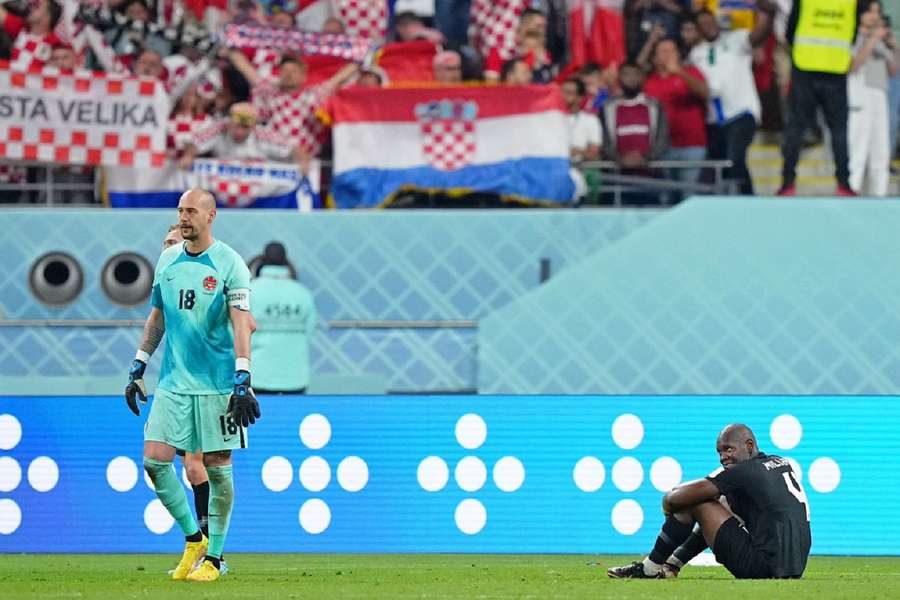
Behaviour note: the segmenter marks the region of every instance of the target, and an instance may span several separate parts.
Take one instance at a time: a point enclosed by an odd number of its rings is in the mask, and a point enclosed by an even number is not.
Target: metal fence
[[[583,200],[584,204],[609,204],[616,206],[639,203],[634,200],[636,193],[652,194],[654,203],[664,205],[674,204],[684,196],[694,194],[709,194],[728,195],[736,192],[736,183],[725,178],[725,171],[732,166],[729,160],[702,160],[698,161],[651,161],[640,175],[612,161],[588,161],[575,165],[588,183],[588,194]],[[102,193],[104,173],[103,167],[94,168],[25,161],[0,162],[0,171],[16,175],[23,181],[14,181],[15,177],[7,177],[7,182],[0,178],[0,205],[27,205],[96,207],[105,206]],[[688,169],[700,170],[704,175],[697,181],[681,181],[673,174]],[[323,160],[322,169],[330,170],[331,163]]]

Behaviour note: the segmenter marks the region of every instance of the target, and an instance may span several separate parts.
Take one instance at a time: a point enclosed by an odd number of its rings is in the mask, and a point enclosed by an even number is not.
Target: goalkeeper
[[[252,322],[249,310],[249,271],[240,256],[226,244],[212,238],[212,225],[216,215],[215,200],[209,192],[193,188],[182,195],[178,205],[179,228],[186,243],[172,246],[163,252],[155,269],[150,314],[145,325],[142,340],[131,368],[125,394],[129,408],[139,415],[139,403],[147,402],[143,375],[151,355],[166,333],[165,350],[155,397],[144,430],[144,465],[159,498],[185,534],[186,543],[182,558],[171,575],[173,579],[200,582],[214,581],[220,577],[221,558],[234,501],[231,449],[247,447],[247,429],[261,414],[250,384],[250,342]],[[172,465],[176,451],[202,452],[210,484],[208,539],[198,526]]]

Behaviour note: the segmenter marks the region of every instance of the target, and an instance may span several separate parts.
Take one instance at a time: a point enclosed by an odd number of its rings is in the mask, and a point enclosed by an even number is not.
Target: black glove
[[[146,363],[136,358],[132,363],[129,373],[129,382],[125,389],[125,396],[128,407],[135,415],[140,415],[140,408],[138,404],[138,400],[143,404],[147,403],[146,388],[143,379],[144,372],[146,368]]]
[[[258,402],[251,387],[250,380],[250,372],[243,370],[235,371],[234,380],[234,390],[229,402],[226,413],[231,414],[236,424],[245,427],[255,423],[256,419],[260,418],[260,410]]]

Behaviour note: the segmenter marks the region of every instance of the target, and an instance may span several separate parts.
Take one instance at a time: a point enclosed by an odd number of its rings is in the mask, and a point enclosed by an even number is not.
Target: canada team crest
[[[217,280],[211,276],[207,276],[203,281],[203,286],[206,291],[210,292],[215,290],[217,286]]]
[[[423,144],[423,153],[430,164],[439,170],[450,171],[459,169],[470,164],[474,158],[476,151],[476,119],[478,112],[478,104],[472,101],[443,99],[442,100],[416,104],[414,109],[416,117],[420,124]]]

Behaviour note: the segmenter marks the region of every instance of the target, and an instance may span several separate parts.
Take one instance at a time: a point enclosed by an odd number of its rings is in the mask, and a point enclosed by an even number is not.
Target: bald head
[[[180,198],[179,205],[180,207],[182,201],[189,201],[198,208],[201,208],[209,212],[215,211],[216,204],[214,195],[206,190],[199,188],[194,188],[184,192]]]
[[[718,436],[716,445],[721,464],[726,468],[745,461],[755,456],[759,453],[755,436],[750,428],[743,424],[729,424],[722,429]]]
[[[214,196],[206,190],[195,188],[183,193],[179,200],[178,206],[179,224],[182,236],[188,243],[188,250],[192,252],[199,252],[205,250],[212,242],[211,227],[216,215],[216,206]]]

